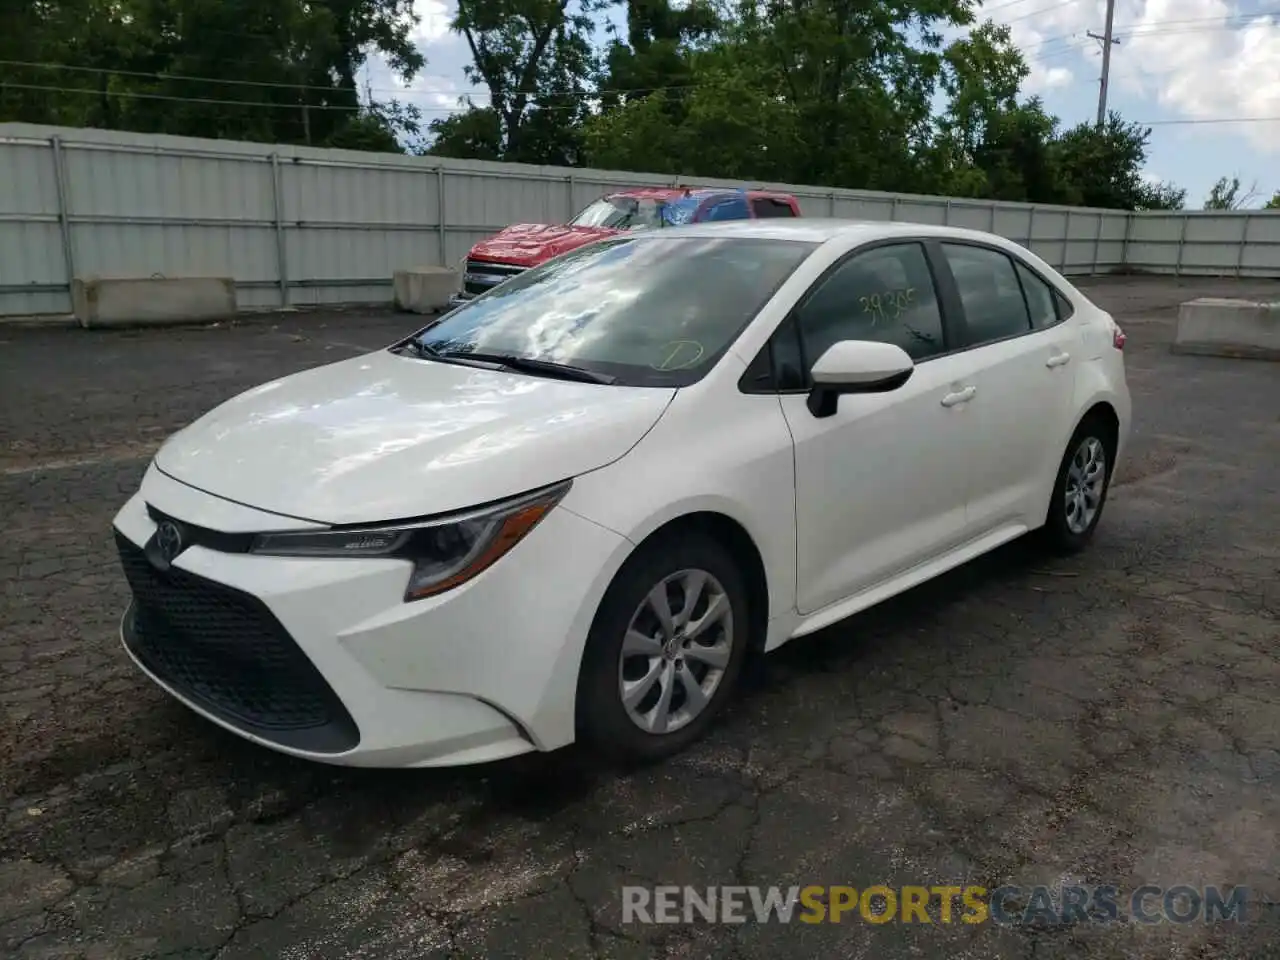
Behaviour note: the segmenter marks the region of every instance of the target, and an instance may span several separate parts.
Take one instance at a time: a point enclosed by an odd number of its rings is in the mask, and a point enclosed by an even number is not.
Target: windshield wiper
[[[433,359],[437,359],[440,356],[434,348],[415,338],[407,340],[394,349],[400,350],[405,349],[420,357]]]
[[[435,354],[432,359],[457,360],[471,360],[498,364],[511,370],[544,375],[577,382],[604,384],[612,384],[616,382],[616,377],[575,366],[551,361],[506,354],[458,351]]]
[[[407,350],[419,358],[449,364],[486,368],[492,368],[495,361],[485,358],[476,357],[472,359],[473,355],[460,352],[451,353],[443,352],[417,339],[410,339],[395,349],[402,350]]]

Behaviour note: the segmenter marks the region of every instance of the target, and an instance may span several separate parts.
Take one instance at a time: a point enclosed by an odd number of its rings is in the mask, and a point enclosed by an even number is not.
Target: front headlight
[[[465,583],[493,564],[523,539],[566,494],[572,482],[565,482],[463,514],[411,523],[262,534],[255,537],[249,552],[282,557],[384,557],[410,560],[414,566],[403,599],[410,601],[438,594]]]

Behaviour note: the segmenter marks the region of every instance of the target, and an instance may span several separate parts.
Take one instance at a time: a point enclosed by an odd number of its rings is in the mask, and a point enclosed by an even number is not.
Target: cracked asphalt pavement
[[[1277,283],[1114,278],[1082,284],[1124,324],[1136,419],[1133,442],[1092,549],[1070,560],[1049,560],[1021,542],[771,656],[709,738],[674,761],[630,772],[596,767],[574,750],[471,769],[433,772],[354,771],[300,763],[253,747],[199,719],[139,677],[118,645],[117,625],[127,592],[111,548],[110,523],[162,437],[238,391],[276,376],[382,345],[415,326],[414,317],[340,310],[187,330],[112,332],[0,325],[0,956],[24,958],[669,957],[1206,958],[1276,956],[1280,868],[1280,364],[1171,355],[1175,304],[1200,294],[1276,296]],[[988,924],[623,924],[621,886],[752,884],[1055,884],[1249,885],[1256,905],[1249,923],[1011,927]]]

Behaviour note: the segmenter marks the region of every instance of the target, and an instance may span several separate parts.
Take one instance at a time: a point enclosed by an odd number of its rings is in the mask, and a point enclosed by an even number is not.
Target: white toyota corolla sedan
[[[1033,530],[1060,550],[1081,549],[1095,531],[1131,421],[1120,328],[1048,264],[1014,243],[982,232],[902,223],[775,220],[710,224],[608,238],[521,274],[388,348],[272,381],[231,399],[168,439],[113,525],[133,599],[121,623],[124,647],[145,673],[190,708],[255,743],[312,760],[366,766],[428,766],[486,761],[586,740],[609,756],[648,760],[675,752],[703,734],[732,693],[745,659],[826,626]]]

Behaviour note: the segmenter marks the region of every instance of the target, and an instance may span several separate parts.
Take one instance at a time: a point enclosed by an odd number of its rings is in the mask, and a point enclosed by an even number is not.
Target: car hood
[[[601,238],[615,235],[619,232],[608,228],[539,224],[515,224],[472,247],[470,255],[477,258],[523,266],[536,266],[554,257]]]
[[[156,467],[172,478],[215,495],[274,513],[330,524],[383,522],[465,509],[582,474],[620,458],[653,426],[673,397],[674,389],[636,388],[578,383],[410,358],[384,351],[305,371],[256,387],[226,402],[171,437],[156,454]]]

